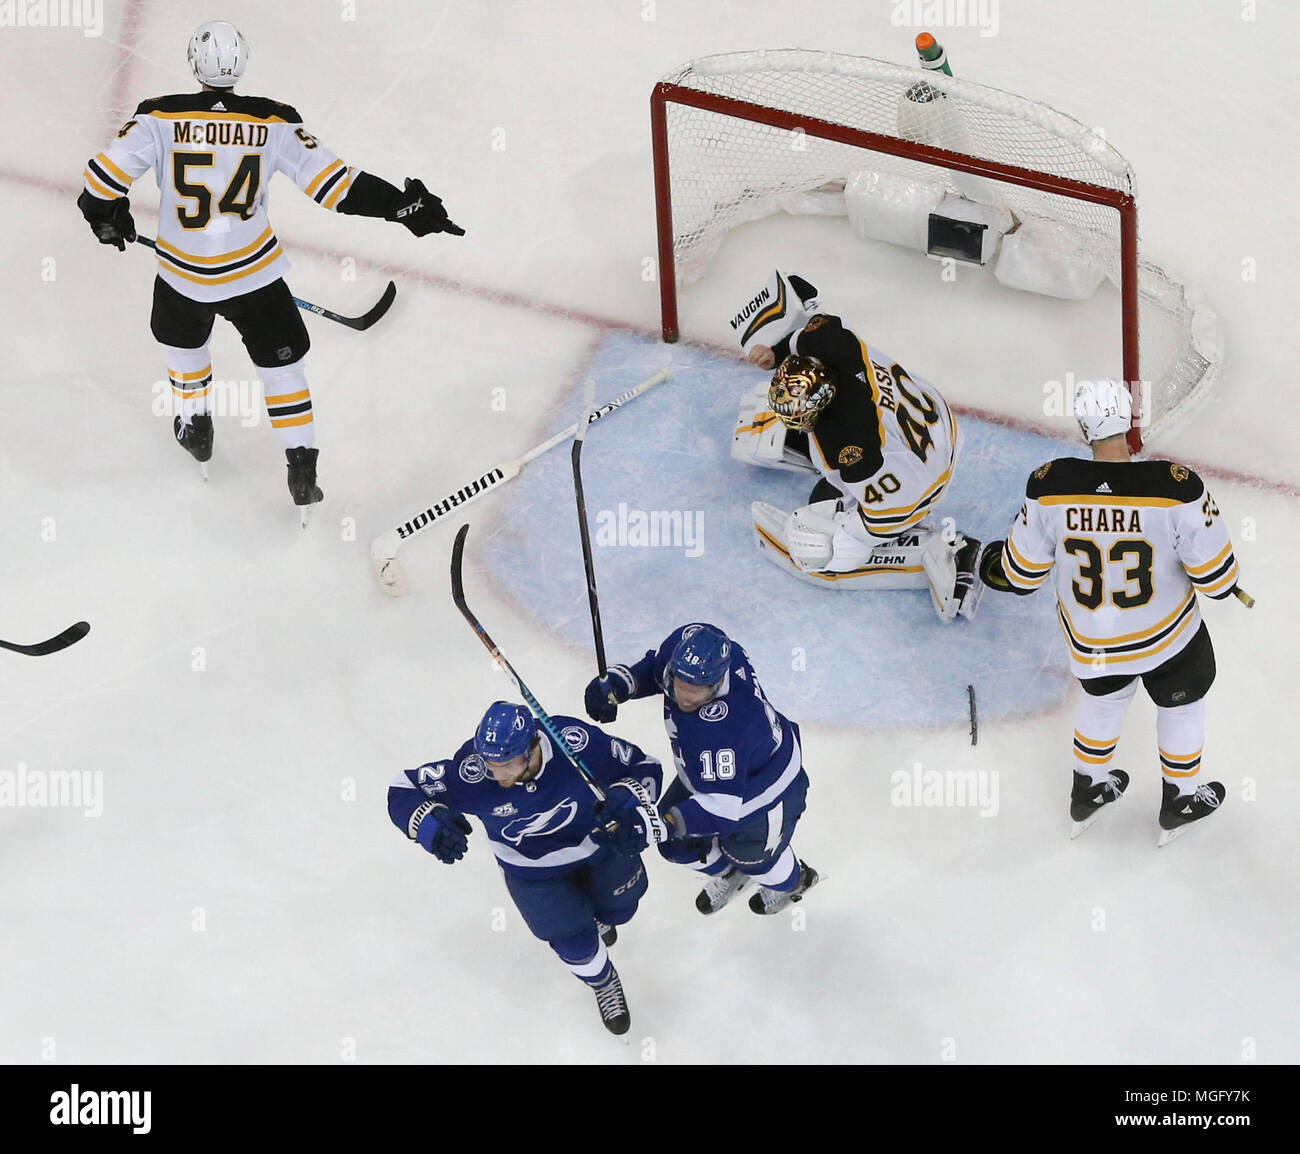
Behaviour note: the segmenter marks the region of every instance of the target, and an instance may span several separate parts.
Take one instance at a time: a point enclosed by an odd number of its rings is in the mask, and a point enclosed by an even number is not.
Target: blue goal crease
[[[610,663],[635,661],[685,620],[711,620],[746,647],[774,705],[799,722],[878,728],[969,725],[968,685],[975,686],[980,721],[1029,715],[1059,706],[1071,684],[1049,588],[1025,599],[986,592],[975,621],[939,622],[926,591],[868,592],[814,588],[778,570],[753,545],[749,503],[762,499],[788,511],[805,503],[816,477],[741,465],[728,455],[740,397],[768,375],[733,358],[635,336],[615,334],[598,349],[589,367],[603,403],[671,363],[673,377],[591,427],[583,452],[582,469],[606,650]],[[525,468],[494,515],[494,529],[479,540],[481,558],[505,595],[577,650],[591,650],[592,639],[569,453],[558,449]],[[1004,536],[1020,506],[1028,473],[1049,458],[1077,454],[1079,446],[967,416],[961,417],[962,455],[937,514],[985,541]],[[555,425],[578,418],[582,389],[577,386]],[[580,713],[570,702],[551,707]]]

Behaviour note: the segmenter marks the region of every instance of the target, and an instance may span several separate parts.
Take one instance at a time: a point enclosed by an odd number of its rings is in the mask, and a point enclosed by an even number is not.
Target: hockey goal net
[[[716,55],[687,63],[657,85],[651,97],[663,333],[665,341],[678,338],[677,289],[701,276],[729,230],[778,211],[857,214],[854,232],[916,246],[938,257],[974,244],[960,259],[995,265],[1003,283],[1059,296],[1085,296],[1105,278],[1119,288],[1122,361],[1110,373],[1130,383],[1135,402],[1133,448],[1167,434],[1209,389],[1222,353],[1217,321],[1203,300],[1181,281],[1139,255],[1135,182],[1131,166],[1104,138],[1081,123],[1040,103],[938,72],[845,55],[795,49]]]

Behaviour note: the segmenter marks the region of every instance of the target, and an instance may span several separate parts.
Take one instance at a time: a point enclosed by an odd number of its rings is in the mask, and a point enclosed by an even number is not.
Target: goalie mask
[[[769,405],[787,428],[806,431],[811,430],[818,416],[832,401],[835,395],[835,384],[827,368],[816,358],[804,356],[790,356],[783,361],[774,374],[768,393]]]

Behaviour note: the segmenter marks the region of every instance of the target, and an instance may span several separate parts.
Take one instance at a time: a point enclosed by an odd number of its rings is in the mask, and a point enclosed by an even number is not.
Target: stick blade
[[[88,634],[90,627],[88,622],[80,621],[48,640],[32,645],[25,645],[0,641],[0,648],[32,656],[43,656],[58,652],[71,646]]]
[[[348,322],[353,327],[360,331],[364,331],[373,325],[387,313],[394,301],[397,294],[397,289],[395,284],[391,279],[378,302],[366,313],[354,321]]]
[[[463,557],[465,542],[470,526],[467,521],[458,531],[453,545],[450,574],[453,600],[463,614],[467,612],[467,605],[464,593],[462,575]]]

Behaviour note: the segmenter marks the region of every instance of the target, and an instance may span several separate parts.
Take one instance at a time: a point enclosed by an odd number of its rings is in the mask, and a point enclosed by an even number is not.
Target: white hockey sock
[[[259,369],[268,414],[283,448],[310,447],[314,446],[314,425],[310,393],[303,370],[304,359],[285,366]]]
[[[1203,749],[1205,724],[1205,699],[1175,707],[1157,707],[1157,739],[1163,779],[1175,785],[1181,795],[1193,794],[1198,786],[1198,777]]]
[[[210,407],[212,370],[209,352],[206,345],[196,349],[184,349],[171,346],[164,346],[169,379],[171,384],[175,413],[180,416],[183,424],[188,425],[194,415],[208,414]]]
[[[587,961],[578,963],[571,962],[561,957],[570,970],[584,982],[591,984],[602,974],[609,960],[608,952],[603,942],[598,937],[596,954]]]
[[[1128,685],[1108,695],[1096,696],[1081,692],[1076,712],[1076,724],[1073,746],[1074,770],[1088,776],[1094,784],[1106,781],[1110,772],[1110,763],[1116,749],[1125,715],[1138,687],[1138,680],[1134,679]]]

